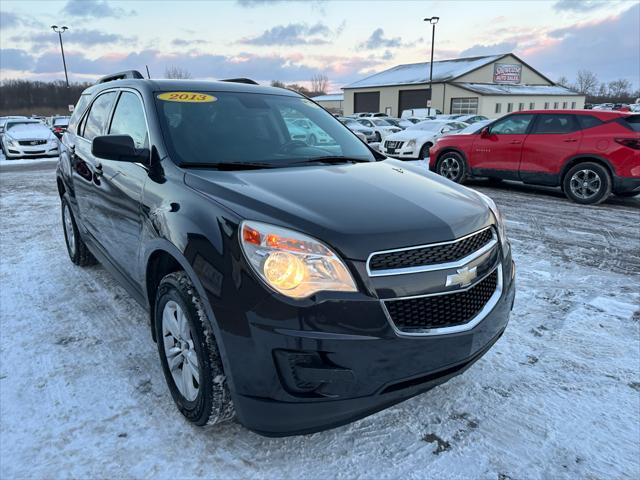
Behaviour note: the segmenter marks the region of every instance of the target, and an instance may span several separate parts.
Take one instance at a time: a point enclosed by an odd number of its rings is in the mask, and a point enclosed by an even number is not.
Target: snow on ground
[[[0,171],[0,477],[5,478],[192,478],[465,478],[510,479],[640,478],[640,199],[613,199],[598,207],[572,205],[557,192],[510,184],[492,189],[479,182],[476,187],[494,198],[506,214],[518,271],[518,293],[509,328],[493,349],[466,373],[429,392],[350,425],[308,436],[273,439],[263,438],[234,423],[204,430],[188,424],[173,406],[150,335],[146,314],[100,266],[83,269],[72,265],[65,252],[53,167],[45,165],[21,170]]]

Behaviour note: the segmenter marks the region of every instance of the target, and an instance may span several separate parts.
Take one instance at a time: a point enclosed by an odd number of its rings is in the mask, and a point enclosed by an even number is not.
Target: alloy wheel
[[[170,300],[165,304],[162,316],[162,329],[165,354],[168,366],[177,389],[184,398],[189,401],[194,401],[198,395],[200,384],[200,373],[197,355],[189,322],[182,308],[174,301]]]
[[[448,157],[442,160],[440,168],[440,175],[441,175],[448,179],[453,180],[457,179],[461,171],[461,167],[460,163],[458,159],[454,157]]]
[[[585,200],[589,200],[598,195],[602,187],[602,180],[598,173],[589,169],[583,169],[575,172],[571,178],[569,186],[573,194],[578,198]]]
[[[68,247],[71,253],[71,256],[75,255],[76,248],[75,235],[73,225],[73,221],[69,209],[68,205],[64,202],[63,211],[63,221],[65,234],[67,241]]]

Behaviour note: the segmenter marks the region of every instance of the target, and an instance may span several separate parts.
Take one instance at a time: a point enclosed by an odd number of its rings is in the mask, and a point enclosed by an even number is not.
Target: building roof
[[[343,89],[352,89],[359,88],[428,83],[429,79],[430,66],[430,62],[425,62],[421,63],[407,64],[400,65],[372,75],[343,87]],[[433,82],[441,82],[450,81],[502,58],[509,54],[501,54],[497,55],[493,55],[463,58],[438,61],[433,62]]]
[[[453,85],[484,95],[541,95],[556,96],[560,95],[565,96],[570,95],[579,96],[580,94],[560,85],[534,85],[512,84],[496,84],[478,83],[456,82]]]
[[[343,101],[344,99],[344,94],[342,93],[334,93],[332,94],[321,95],[313,97],[311,98],[315,101]]]

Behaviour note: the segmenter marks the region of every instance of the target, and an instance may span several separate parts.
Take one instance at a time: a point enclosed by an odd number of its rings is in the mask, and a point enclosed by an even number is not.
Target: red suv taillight
[[[622,145],[633,149],[640,150],[640,138],[615,138],[614,141]]]

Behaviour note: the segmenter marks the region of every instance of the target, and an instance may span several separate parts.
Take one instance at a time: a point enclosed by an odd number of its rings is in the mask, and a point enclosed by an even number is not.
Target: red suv
[[[640,194],[640,115],[609,111],[583,110],[532,110],[509,114],[470,134],[451,135],[440,138],[430,150],[430,169],[460,184],[470,177],[485,177],[521,181],[525,183],[561,187],[568,198],[581,204],[595,204],[606,200],[611,192],[619,196],[628,197]]]

